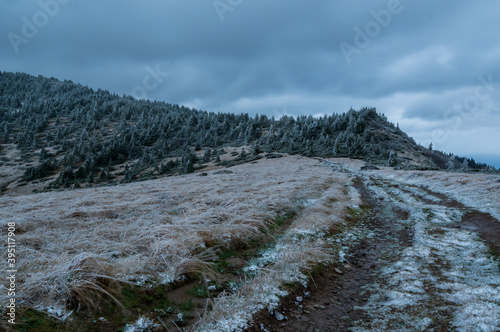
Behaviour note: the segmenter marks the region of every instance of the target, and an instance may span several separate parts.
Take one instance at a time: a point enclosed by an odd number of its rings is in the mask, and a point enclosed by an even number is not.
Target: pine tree
[[[243,159],[244,159],[248,156],[247,155],[245,151],[243,147],[242,150],[240,154],[240,158]]]
[[[466,170],[469,169],[469,163],[467,159],[468,158],[464,158],[464,160],[462,164],[462,169]]]
[[[450,170],[454,170],[455,168],[455,156],[451,155],[447,163],[446,164],[447,169]]]
[[[188,161],[188,162],[185,169],[185,173],[193,173],[195,171],[194,164],[190,161]]]
[[[203,160],[203,162],[209,162],[211,158],[211,150],[207,148],[204,153]]]
[[[396,166],[398,161],[397,158],[397,156],[394,151],[392,151],[389,153],[389,157],[387,163],[388,166]]]
[[[262,150],[259,144],[258,143],[257,141],[254,146],[254,150],[253,154],[256,155],[260,154],[261,152],[262,154]]]
[[[44,148],[42,148],[40,152],[39,158],[39,162],[42,163],[48,158],[48,154],[46,149]]]

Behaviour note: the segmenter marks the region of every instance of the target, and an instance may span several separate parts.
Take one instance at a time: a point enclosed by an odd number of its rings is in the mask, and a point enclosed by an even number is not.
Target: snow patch
[[[149,332],[154,330],[159,327],[159,325],[154,323],[150,318],[144,317],[139,317],[139,318],[135,323],[131,324],[127,324],[125,327],[124,332]]]
[[[71,315],[73,312],[73,310],[69,311],[63,306],[61,305],[52,305],[48,306],[38,305],[33,308],[37,310],[45,313],[63,322],[67,320]]]

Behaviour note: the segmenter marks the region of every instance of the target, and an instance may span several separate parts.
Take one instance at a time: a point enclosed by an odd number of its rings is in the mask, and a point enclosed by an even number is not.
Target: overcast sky
[[[211,111],[259,113],[277,117],[284,115],[322,115],[370,105],[385,114],[418,142],[426,146],[432,141],[435,148],[461,155],[471,156],[500,167],[500,83],[500,19],[500,2],[495,0],[472,1],[350,0],[285,1],[255,0],[149,0],[141,1],[119,0],[2,0],[0,7],[0,70],[21,72],[58,78],[141,98],[156,99]]]

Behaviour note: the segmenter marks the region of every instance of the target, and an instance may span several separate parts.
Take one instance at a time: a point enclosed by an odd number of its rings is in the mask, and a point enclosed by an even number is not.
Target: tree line
[[[317,117],[309,116],[283,116],[278,119],[264,115],[255,115],[207,112],[164,102],[137,100],[129,96],[120,96],[101,89],[96,90],[71,82],[20,73],[0,72],[0,141],[2,145],[13,143],[26,155],[38,153],[39,164],[28,169],[23,177],[27,181],[42,178],[59,171],[59,175],[54,182],[53,186],[66,186],[77,183],[91,183],[108,179],[115,165],[129,163],[125,170],[124,181],[134,181],[144,170],[152,167],[160,174],[175,174],[192,172],[198,164],[215,160],[225,146],[251,145],[255,151],[270,152],[274,151],[309,156],[332,157],[338,156],[362,158],[375,163],[390,163],[393,167],[401,163],[395,151],[402,148],[402,141],[430,154],[435,152],[417,146],[415,142],[373,108],[366,108]],[[467,167],[480,168],[486,166],[469,159]],[[202,158],[197,158],[195,152],[203,149],[207,151]]]

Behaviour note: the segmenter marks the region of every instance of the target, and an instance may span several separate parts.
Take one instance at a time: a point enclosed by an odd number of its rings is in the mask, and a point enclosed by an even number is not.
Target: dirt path
[[[350,249],[349,264],[336,266],[316,276],[307,289],[301,289],[281,302],[281,306],[273,314],[266,312],[261,313],[250,331],[440,331],[459,330],[500,331],[500,274],[498,260],[500,249],[500,223],[489,215],[478,212],[446,197],[423,188],[396,183],[372,176],[364,175],[364,184],[357,187],[364,201],[373,207],[364,224],[374,236],[362,240]]]
[[[367,304],[368,298],[362,287],[376,280],[377,261],[389,248],[396,240],[404,246],[411,245],[411,235],[409,227],[401,225],[397,225],[397,221],[407,220],[409,216],[407,212],[391,206],[385,206],[369,194],[365,186],[357,181],[356,187],[361,194],[363,200],[370,208],[370,214],[366,217],[365,226],[374,234],[373,238],[362,240],[350,250],[352,254],[349,258],[349,264],[335,266],[328,270],[314,277],[314,283],[307,289],[301,289],[294,295],[284,300],[279,311],[278,318],[285,317],[279,321],[275,315],[265,312],[261,313],[251,331],[347,331],[354,321],[362,321],[369,320],[369,315],[362,310],[355,308]]]

